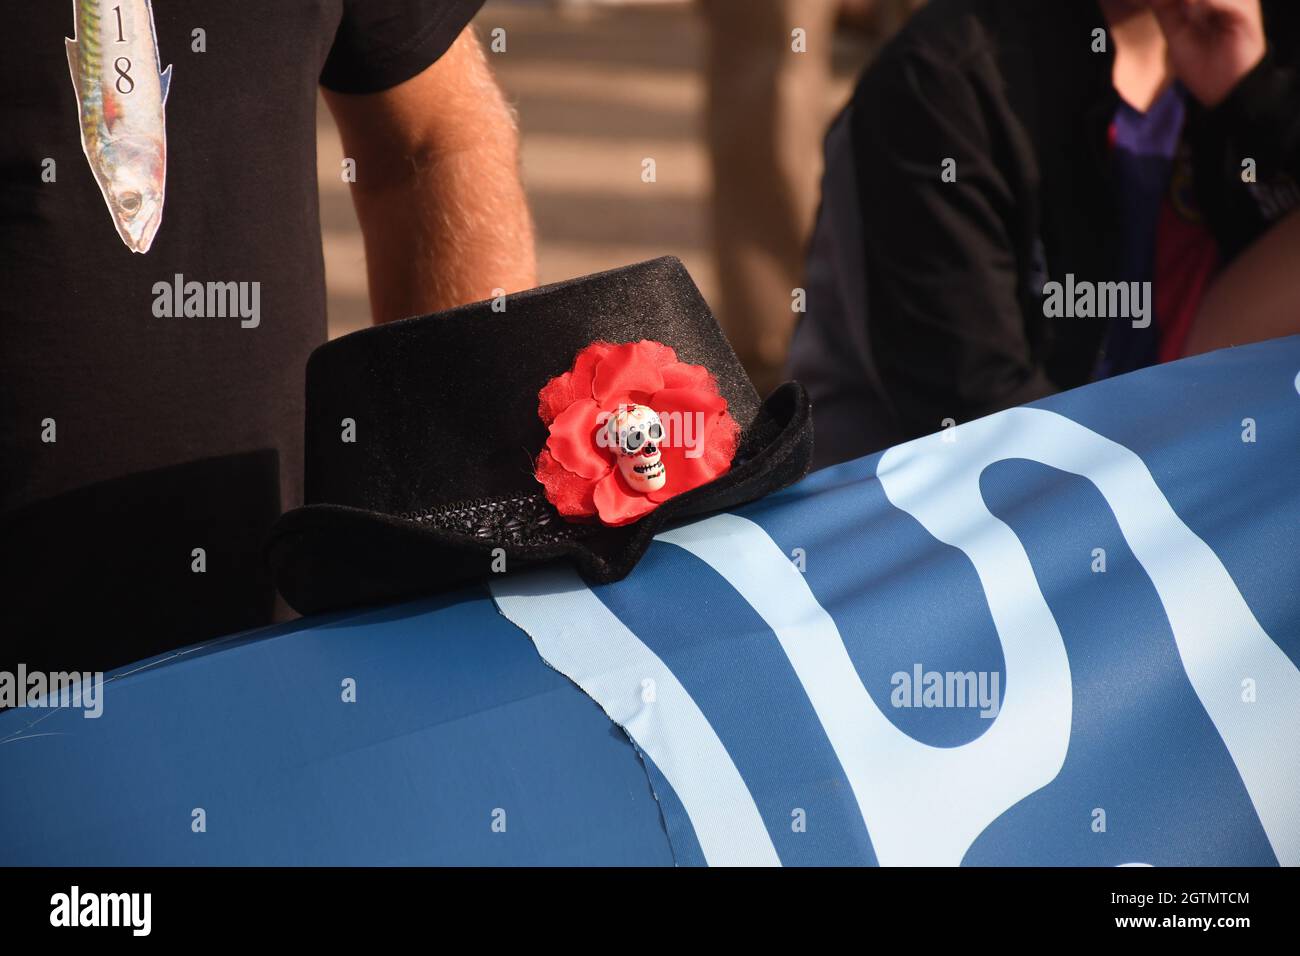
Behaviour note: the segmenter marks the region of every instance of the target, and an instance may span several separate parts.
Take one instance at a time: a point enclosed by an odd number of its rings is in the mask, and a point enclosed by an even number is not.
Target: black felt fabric
[[[279,589],[302,614],[443,590],[491,572],[492,549],[505,548],[508,569],[567,555],[593,581],[615,580],[629,573],[655,533],[674,518],[735,506],[792,483],[805,474],[812,456],[808,400],[800,385],[788,383],[762,403],[685,269],[676,258],[667,257],[509,296],[500,312],[488,302],[364,330],[319,347],[307,368],[306,507],[284,515],[272,534],[269,551]],[[680,360],[710,368],[743,435],[733,468],[718,480],[670,500],[633,525],[617,528],[564,521],[542,497],[532,469],[548,434],[538,415],[538,392],[550,379],[570,369],[577,353],[593,341],[626,342],[653,339],[674,347]],[[356,442],[342,442],[344,419],[355,421]]]

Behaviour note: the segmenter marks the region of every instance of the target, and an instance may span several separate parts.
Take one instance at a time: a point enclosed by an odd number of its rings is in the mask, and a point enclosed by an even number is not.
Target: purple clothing
[[[1115,281],[1154,283],[1157,234],[1162,204],[1167,193],[1174,159],[1180,144],[1186,110],[1184,88],[1173,83],[1142,113],[1121,100],[1112,123],[1112,167],[1120,224],[1119,272]],[[1153,319],[1147,328],[1134,328],[1130,317],[1112,317],[1095,375],[1101,379],[1156,363],[1160,332],[1159,323]],[[1154,311],[1154,295],[1148,303]]]

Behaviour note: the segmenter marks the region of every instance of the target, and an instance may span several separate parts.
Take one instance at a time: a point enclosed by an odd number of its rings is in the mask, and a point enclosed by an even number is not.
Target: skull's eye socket
[[[645,442],[645,435],[639,427],[635,427],[627,430],[624,435],[623,443],[623,447],[626,452],[632,453],[638,450]]]
[[[128,215],[128,217],[133,216],[140,210],[142,201],[140,193],[132,191],[123,193],[118,200],[118,204],[122,211]]]
[[[648,436],[650,441],[657,442],[663,438],[663,429],[660,422],[654,421],[648,425]]]

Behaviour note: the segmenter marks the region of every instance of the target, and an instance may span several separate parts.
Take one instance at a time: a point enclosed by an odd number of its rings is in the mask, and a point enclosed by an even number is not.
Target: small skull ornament
[[[622,406],[608,420],[607,426],[610,443],[617,449],[619,469],[628,486],[635,491],[646,493],[662,489],[666,482],[666,472],[659,446],[664,436],[663,425],[657,413],[647,406],[633,404]]]

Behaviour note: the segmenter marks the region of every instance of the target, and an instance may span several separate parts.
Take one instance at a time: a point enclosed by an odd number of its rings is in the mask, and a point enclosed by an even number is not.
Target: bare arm
[[[510,292],[535,286],[536,273],[532,226],[518,171],[518,138],[513,119],[470,26],[442,57],[419,75],[391,89],[370,95],[323,93],[339,127],[346,155],[356,160],[356,181],[351,188],[364,239],[373,320],[379,323],[491,297],[497,288]]]

